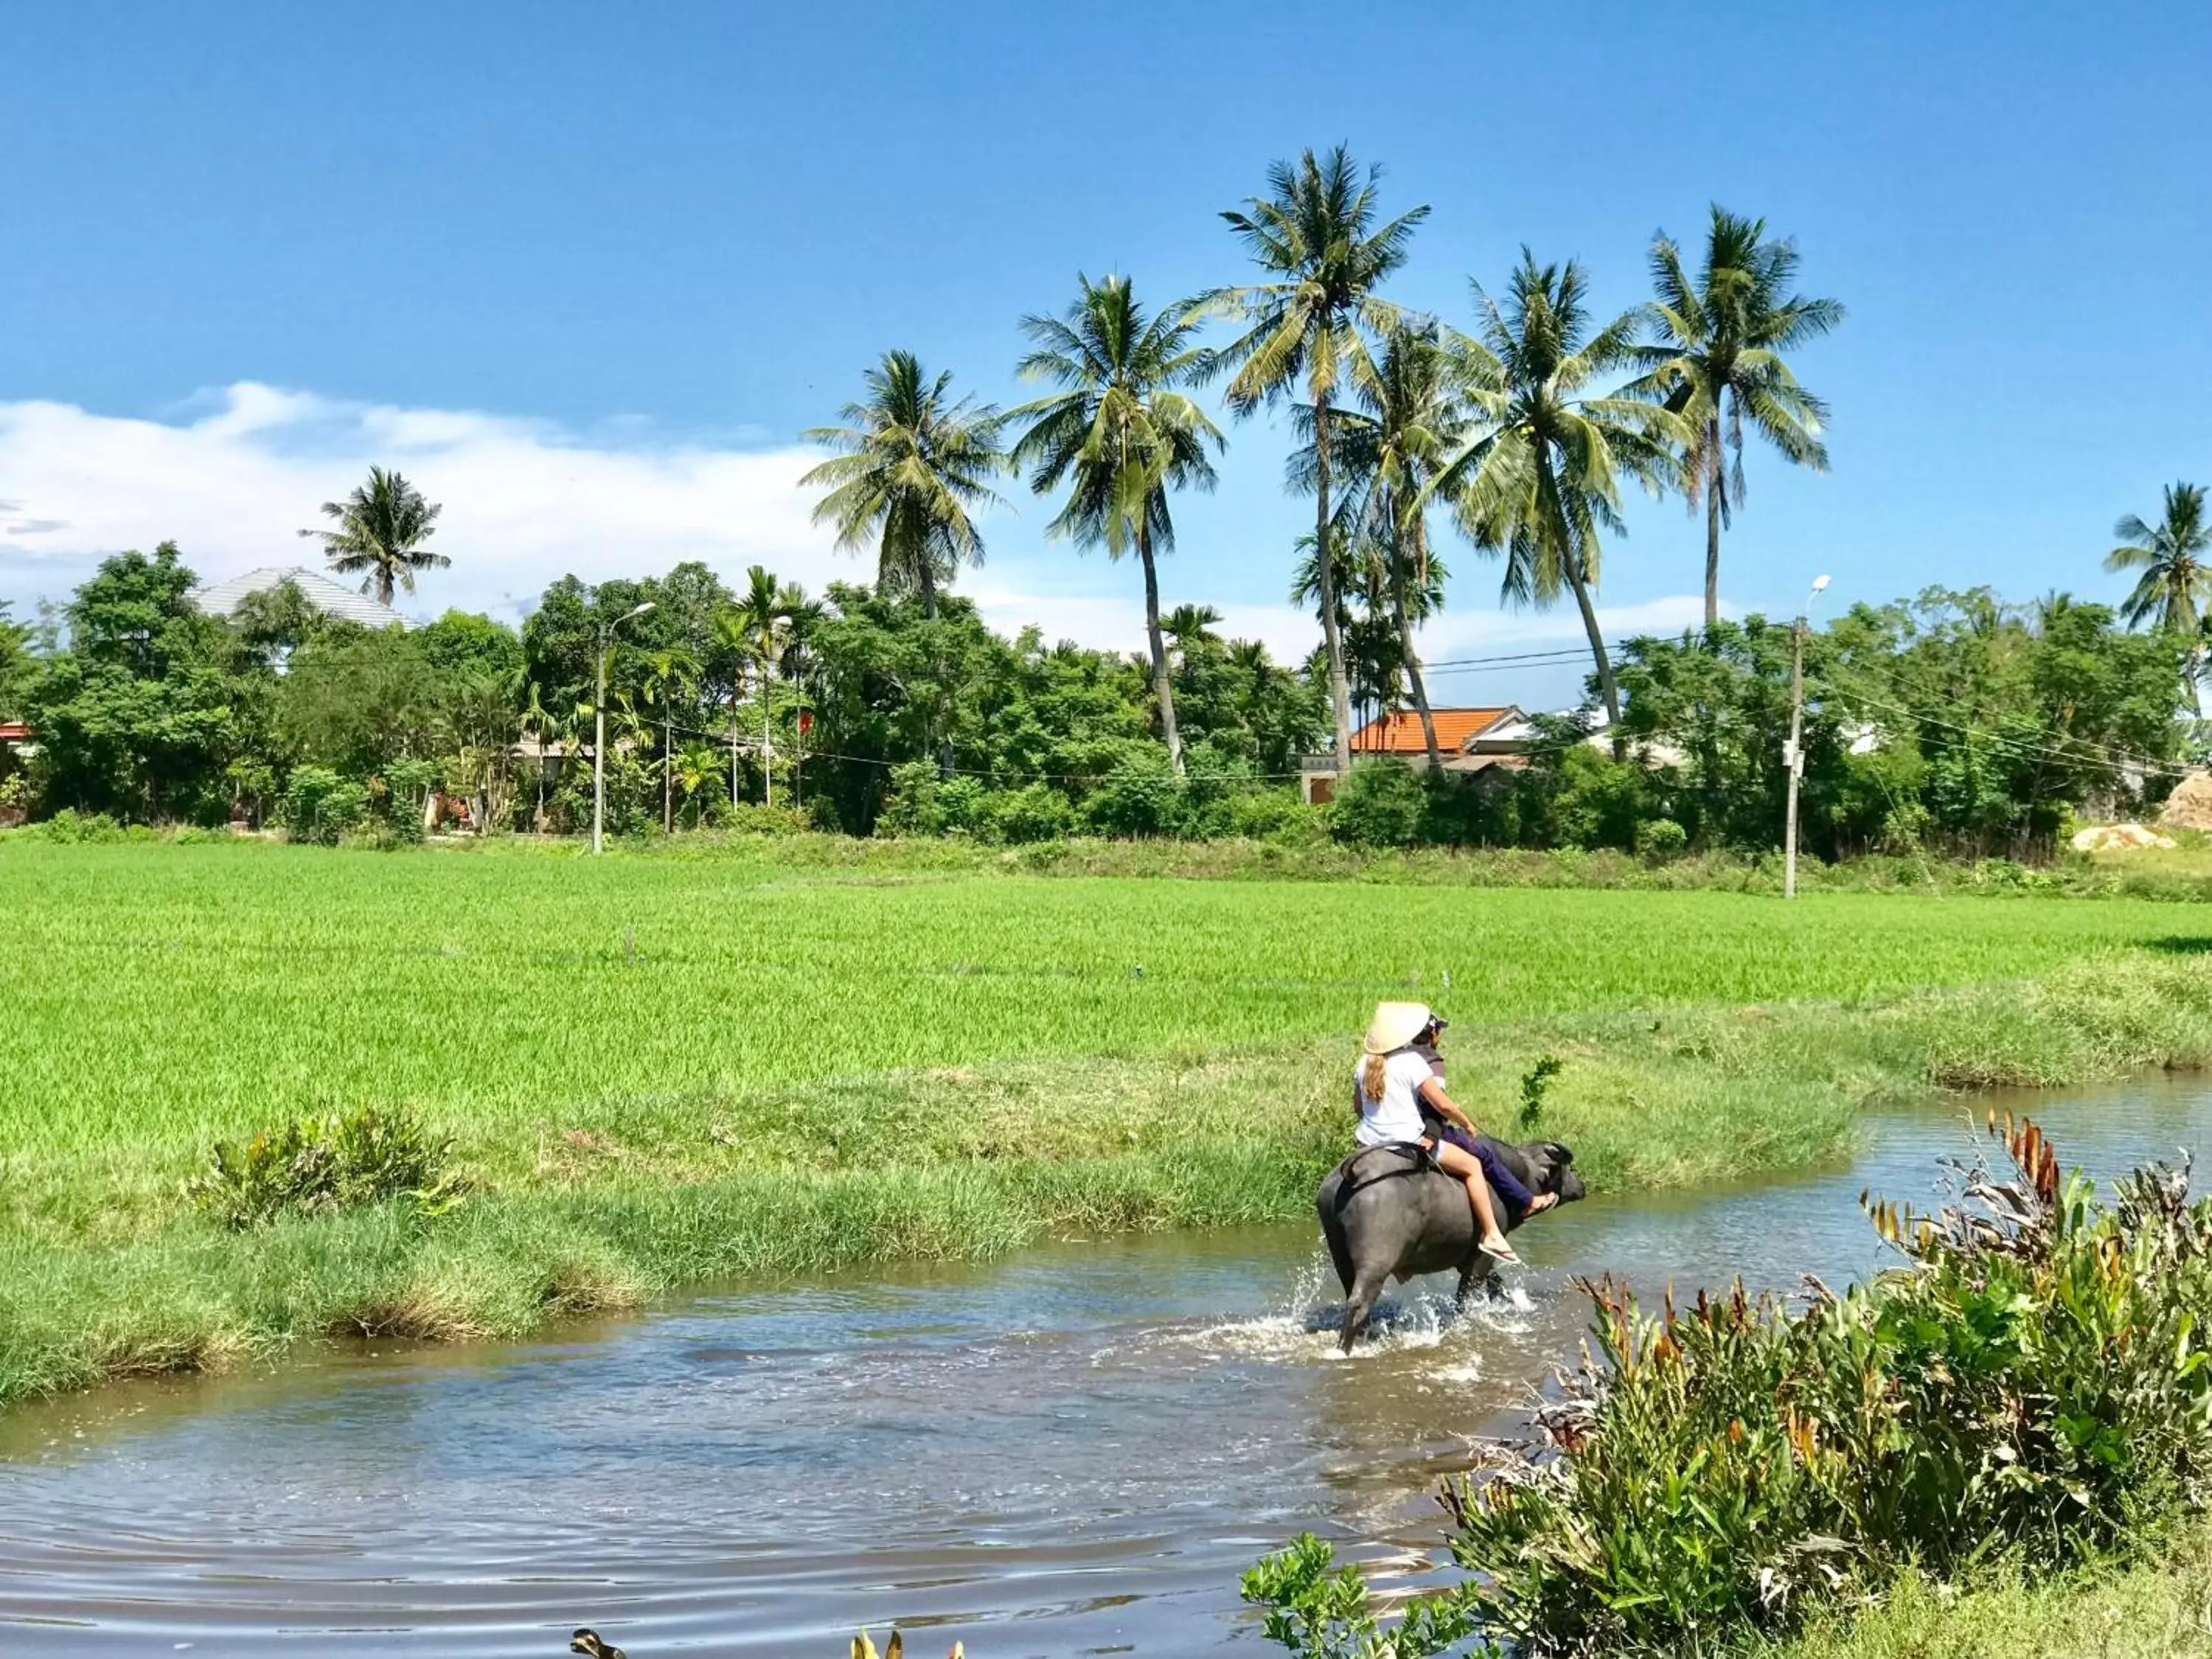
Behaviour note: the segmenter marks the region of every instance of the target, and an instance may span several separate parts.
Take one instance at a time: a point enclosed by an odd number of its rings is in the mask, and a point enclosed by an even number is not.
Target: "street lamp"
[[[1785,832],[1784,898],[1795,898],[1796,882],[1799,787],[1802,769],[1802,735],[1803,704],[1802,654],[1810,615],[1819,595],[1829,586],[1831,577],[1825,574],[1814,578],[1806,605],[1794,623],[1791,691],[1792,708],[1790,735],[1784,754],[1788,770]]]
[[[655,609],[655,602],[648,600],[641,604],[620,617],[599,623],[595,707],[595,734],[593,770],[593,805],[592,852],[595,856],[603,853],[605,716],[608,663],[614,631],[621,625]]]

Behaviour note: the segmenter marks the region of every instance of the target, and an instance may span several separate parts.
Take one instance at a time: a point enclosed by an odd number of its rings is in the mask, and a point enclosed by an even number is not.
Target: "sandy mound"
[[[2160,815],[2159,823],[2164,829],[2183,829],[2212,832],[2212,772],[2199,770],[2185,778],[2168,798]]]
[[[2134,823],[2089,827],[2075,833],[2070,843],[2075,851],[2088,853],[2125,851],[2144,848],[2171,849],[2176,845],[2172,838]]]

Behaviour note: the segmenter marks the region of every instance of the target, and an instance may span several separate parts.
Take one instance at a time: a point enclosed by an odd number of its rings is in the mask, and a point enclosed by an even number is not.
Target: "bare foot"
[[[1481,1251],[1504,1265],[1521,1265],[1520,1259],[1502,1233],[1494,1233],[1482,1239],[1479,1247]]]
[[[1526,1215],[1535,1215],[1553,1207],[1559,1202],[1559,1195],[1553,1193],[1543,1193],[1534,1195],[1527,1207]]]

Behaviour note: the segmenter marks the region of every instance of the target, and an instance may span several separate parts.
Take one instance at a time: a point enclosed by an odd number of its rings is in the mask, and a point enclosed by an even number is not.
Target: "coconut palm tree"
[[[867,395],[841,410],[845,425],[809,429],[807,439],[842,452],[805,473],[800,483],[828,489],[813,510],[813,522],[835,524],[839,548],[854,551],[873,543],[878,551],[879,592],[919,592],[927,617],[936,618],[938,583],[951,579],[961,563],[980,563],[985,550],[970,514],[999,501],[987,482],[1006,465],[999,442],[1002,417],[994,405],[951,398],[950,373],[928,377],[913,353],[894,349],[864,375]]]
[[[1193,342],[1197,325],[1194,308],[1188,302],[1147,318],[1127,277],[1109,276],[1095,284],[1079,273],[1079,294],[1061,318],[1025,316],[1021,325],[1033,344],[1018,368],[1024,379],[1049,380],[1060,390],[1014,410],[1010,417],[1030,422],[1012,451],[1015,465],[1029,466],[1031,489],[1040,495],[1068,484],[1067,501],[1047,533],[1104,548],[1113,560],[1133,547],[1142,568],[1151,675],[1173,769],[1180,775],[1184,763],[1161,626],[1156,555],[1171,550],[1176,535],[1169,501],[1172,488],[1211,488],[1217,477],[1207,451],[1220,452],[1224,441],[1218,428],[1182,388],[1202,377],[1209,359]]]
[[[1364,331],[1385,331],[1398,322],[1397,309],[1379,299],[1375,290],[1405,262],[1413,231],[1428,214],[1424,205],[1377,226],[1378,166],[1362,173],[1340,143],[1322,157],[1307,149],[1297,164],[1279,161],[1268,169],[1268,193],[1222,216],[1271,279],[1260,284],[1216,290],[1211,302],[1243,320],[1246,331],[1220,354],[1218,362],[1234,370],[1227,387],[1228,402],[1240,416],[1301,391],[1314,412],[1316,547],[1326,542],[1331,520],[1332,405],[1344,380],[1372,373]],[[1319,596],[1340,773],[1349,766],[1350,708],[1332,571],[1325,561],[1317,567],[1322,586]]]
[[[662,766],[664,787],[664,833],[673,830],[673,793],[677,757],[673,744],[673,715],[677,702],[688,695],[696,684],[701,667],[696,659],[682,647],[672,647],[650,653],[646,658],[647,670],[643,689],[648,701],[659,706],[662,718]]]
[[[433,534],[442,507],[430,502],[398,471],[371,465],[368,484],[356,488],[344,502],[324,502],[320,512],[337,524],[336,530],[301,529],[298,534],[323,542],[331,568],[345,575],[363,574],[360,591],[390,606],[397,586],[414,593],[416,571],[450,567],[451,558],[422,546]]]
[[[1346,487],[1340,517],[1359,554],[1372,562],[1388,592],[1390,615],[1399,635],[1396,652],[1419,714],[1431,769],[1442,766],[1433,717],[1413,638],[1413,624],[1443,606],[1443,585],[1433,580],[1425,520],[1431,484],[1444,462],[1463,445],[1469,433],[1470,409],[1459,387],[1451,358],[1434,323],[1402,320],[1383,337],[1382,352],[1355,386],[1359,407],[1332,410],[1333,445]],[[1289,475],[1293,489],[1313,489],[1318,465],[1318,446],[1310,443],[1292,456]],[[1301,430],[1314,430],[1311,410],[1297,410]]]
[[[1620,714],[1618,688],[1594,605],[1601,567],[1600,531],[1623,532],[1618,479],[1623,473],[1656,491],[1679,485],[1689,424],[1665,406],[1614,394],[1591,395],[1595,379],[1631,362],[1638,313],[1628,311],[1593,333],[1587,311],[1587,279],[1577,263],[1539,266],[1525,247],[1502,305],[1474,285],[1478,324],[1474,337],[1456,336],[1451,347],[1462,384],[1478,416],[1473,435],[1438,471],[1431,493],[1451,501],[1460,526],[1479,549],[1505,556],[1501,598],[1509,604],[1550,605],[1565,587],[1572,592],[1585,627],[1607,714],[1617,729]]]
[[[2113,533],[2124,540],[2106,556],[2106,568],[2114,572],[2138,570],[2142,574],[2120,606],[2123,616],[2132,627],[2150,620],[2154,628],[2173,633],[2190,643],[2185,681],[2199,719],[2204,714],[2200,678],[2205,658],[2206,629],[2212,627],[2212,529],[2205,513],[2206,491],[2201,486],[2179,483],[2165,488],[2162,518],[2154,527],[2132,514],[2120,519]]]
[[[1835,300],[1808,298],[1790,291],[1800,259],[1793,240],[1766,239],[1764,221],[1729,213],[1715,204],[1701,269],[1694,283],[1685,270],[1678,246],[1662,232],[1650,252],[1656,298],[1649,311],[1661,337],[1633,353],[1644,372],[1624,392],[1660,402],[1688,425],[1686,495],[1693,508],[1702,496],[1706,513],[1705,623],[1709,631],[1717,623],[1721,538],[1745,491],[1742,457],[1746,422],[1791,462],[1826,471],[1828,455],[1820,436],[1828,412],[1823,402],[1799,385],[1782,354],[1835,329],[1845,314]]]

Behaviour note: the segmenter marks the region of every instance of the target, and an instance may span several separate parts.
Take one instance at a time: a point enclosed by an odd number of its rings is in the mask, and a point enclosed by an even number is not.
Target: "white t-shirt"
[[[1380,1101],[1367,1097],[1364,1077],[1367,1057],[1363,1055],[1355,1066],[1355,1086],[1358,1093],[1362,1115],[1355,1136],[1361,1146],[1415,1142],[1427,1133],[1417,1103],[1418,1090],[1434,1075],[1428,1060],[1418,1053],[1403,1049],[1386,1058],[1383,1091]]]

